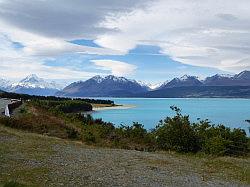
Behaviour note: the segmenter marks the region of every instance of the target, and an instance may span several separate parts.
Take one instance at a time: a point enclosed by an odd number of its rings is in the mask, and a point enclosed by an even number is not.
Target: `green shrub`
[[[24,107],[22,108],[21,108],[19,112],[21,113],[19,114],[27,114],[28,112],[26,108]]]
[[[92,132],[86,131],[88,132],[84,132],[83,137],[84,142],[89,143],[96,143],[96,138],[93,134]]]
[[[68,138],[71,139],[79,139],[80,135],[78,131],[76,129],[72,128],[68,128],[67,130]]]
[[[176,116],[172,117],[174,118],[167,117],[164,121],[160,121],[159,125],[156,127],[155,132],[157,145],[160,149],[169,150],[173,150],[179,152],[197,152],[199,149],[198,140],[192,127],[189,120],[189,116],[184,116],[180,113],[180,109],[174,106],[170,108],[176,112]]]
[[[234,130],[230,132],[230,137],[228,139],[227,150],[225,154],[228,155],[245,155],[249,152],[248,145],[249,138],[247,138],[247,136],[244,130],[240,129],[232,129]]]
[[[199,141],[199,145],[201,146],[202,151],[203,151],[209,154],[222,155],[236,155],[234,156],[244,155],[248,153],[248,138],[244,130],[240,129],[235,129],[231,130],[230,128],[226,127],[223,125],[212,125],[207,121],[202,121],[200,122],[193,125],[193,126]],[[221,151],[215,151],[220,149],[221,147]]]
[[[208,154],[216,155],[218,156],[225,155],[225,154],[227,150],[227,142],[223,138],[219,136],[214,136],[216,137],[212,137],[206,141],[205,142],[203,146],[203,151]]]
[[[241,129],[231,129],[222,125],[211,125],[208,120],[200,121],[196,123],[191,124],[188,116],[182,115],[180,109],[176,107],[172,106],[171,109],[175,111],[176,115],[172,118],[168,117],[163,121],[161,121],[154,131],[155,136],[157,145],[159,149],[168,150],[173,150],[179,152],[193,152],[202,151],[208,154],[217,155],[241,156],[249,153],[249,139],[247,136],[245,131]]]

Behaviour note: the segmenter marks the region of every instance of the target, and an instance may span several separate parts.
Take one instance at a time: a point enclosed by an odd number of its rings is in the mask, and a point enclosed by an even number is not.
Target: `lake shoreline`
[[[167,98],[163,99],[157,98],[152,99],[146,98],[108,98],[113,100],[116,104],[121,104],[128,110],[122,110],[124,107],[106,107],[103,109],[99,109],[93,108],[93,110],[90,114],[95,118],[101,118],[105,121],[110,122],[114,124],[133,124],[133,122],[137,122],[143,124],[145,128],[149,130],[153,128],[158,124],[160,120],[164,119],[169,116],[173,116],[173,112],[171,111],[170,106],[175,106],[179,107],[184,115],[189,115],[192,122],[197,122],[197,119],[208,119],[211,123],[216,125],[220,124],[224,124],[228,127],[233,128],[240,128],[244,129],[249,136],[250,134],[248,129],[249,125],[245,120],[249,120],[249,108],[250,100],[242,99],[209,99],[185,98],[171,99]],[[135,106],[137,107],[126,107],[127,106]]]
[[[94,106],[92,110],[93,112],[96,111],[111,110],[127,109],[134,108],[136,107],[136,105],[122,104],[114,104],[116,105],[104,106]]]

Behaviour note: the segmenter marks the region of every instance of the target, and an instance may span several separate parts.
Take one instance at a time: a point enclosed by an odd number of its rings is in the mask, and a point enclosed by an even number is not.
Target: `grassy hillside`
[[[0,122],[5,126],[40,134],[45,134],[49,136],[53,136],[65,139],[80,140],[85,143],[102,147],[106,147],[130,149],[145,151],[154,151],[158,150],[167,151],[169,150],[184,153],[198,153],[200,152],[214,155],[247,156],[249,153],[250,140],[247,136],[245,131],[241,129],[231,129],[221,125],[216,126],[212,124],[207,120],[194,123],[190,122],[189,116],[182,115],[180,109],[174,106],[170,107],[177,113],[174,117],[168,117],[164,120],[161,120],[155,128],[149,131],[146,130],[143,125],[135,122],[127,126],[116,126],[111,123],[105,122],[101,119],[94,119],[89,115],[81,113],[81,111],[89,110],[93,107],[84,101],[72,100],[55,101],[53,100],[28,100],[19,110],[15,116],[10,118],[4,117],[0,117]]]
[[[117,149],[99,148],[88,146],[80,142],[60,139],[37,134],[27,133],[0,125],[0,158],[1,162],[0,167],[0,182],[2,185],[10,181],[29,186],[126,186],[144,186],[149,183],[152,186],[239,186],[250,185],[250,158],[219,157],[215,157],[199,155],[184,155],[171,152],[158,152],[152,153]]]
[[[153,130],[147,131],[142,124],[134,123],[130,126],[115,126],[114,124],[105,122],[100,119],[94,119],[89,115],[80,112],[92,109],[91,103],[84,100],[75,100],[58,98],[38,97],[25,100],[23,105],[14,111],[14,116],[10,118],[0,116],[0,183],[15,187],[19,184],[38,186],[97,186],[126,186],[144,186],[148,184],[155,186],[181,186],[185,185],[194,186],[200,186],[209,185],[213,186],[224,185],[239,185],[250,184],[249,157],[249,140],[244,130],[228,128],[222,125],[217,126],[210,124],[208,120],[191,123],[188,116],[181,114],[181,110],[174,106],[170,107],[177,113],[174,117],[168,117],[160,122]],[[106,105],[105,102],[96,101],[94,105]],[[229,155],[234,157],[225,157]]]

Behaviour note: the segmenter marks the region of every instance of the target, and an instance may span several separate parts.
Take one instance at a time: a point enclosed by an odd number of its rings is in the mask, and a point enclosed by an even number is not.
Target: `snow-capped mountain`
[[[18,87],[33,88],[37,88],[46,89],[44,88],[51,89],[58,89],[59,85],[58,85],[54,82],[48,82],[34,74],[32,74],[23,79],[19,82],[18,83],[14,83],[13,82],[12,87]]]
[[[1,78],[0,79],[0,90],[7,91],[10,86],[11,86],[11,82],[5,79]]]
[[[21,80],[20,82],[12,84],[8,91],[19,93],[35,95],[53,95],[57,92],[59,91],[60,87],[54,82],[48,82],[34,74],[32,74]]]
[[[228,85],[232,85],[233,83],[233,76],[228,76],[217,74],[216,75],[209,77],[206,78],[203,83],[205,84],[203,85],[211,86],[215,86],[213,85],[220,86],[224,85],[224,86]]]
[[[250,86],[250,71],[244,71],[240,73],[233,76],[234,75],[223,75],[217,74],[213,76],[209,77],[207,77],[204,81],[204,85],[207,86]]]
[[[217,97],[226,98],[250,98],[250,71],[244,71],[240,73],[235,75],[227,75],[223,74],[223,75],[218,74],[210,77],[207,77],[204,81],[200,81],[197,77],[191,76],[186,75],[180,78],[175,78],[166,84],[162,86],[158,89],[139,95],[139,97],[150,97],[154,98],[161,97],[171,98],[175,97],[178,98],[207,97],[214,97],[219,98]]]
[[[143,87],[147,88],[149,90],[154,90],[157,86],[158,88],[158,84],[156,85],[157,84],[153,84],[141,81],[137,81],[133,80],[142,86]]]
[[[243,71],[240,73],[235,75],[233,78],[239,80],[250,80],[250,71]]]
[[[212,97],[227,96],[233,93],[238,97],[242,96],[247,97],[250,93],[248,93],[248,87],[250,87],[250,71],[244,71],[236,75],[218,74],[208,77],[204,80],[199,80],[198,77],[185,75],[179,78],[175,78],[170,81],[156,84],[152,84],[125,78],[126,77],[118,77],[111,75],[105,77],[95,76],[85,81],[81,81],[75,82],[62,89],[62,86],[54,82],[50,82],[38,77],[39,76],[33,74],[16,83],[12,83],[5,79],[0,79],[0,90],[11,92],[21,93],[35,95],[52,95],[63,96],[86,97],[149,97],[153,96],[158,97],[177,97],[181,93],[181,97],[190,96],[197,97],[200,93],[193,95],[193,91],[204,91],[204,92],[208,98],[210,94],[216,94]]]
[[[93,77],[85,81],[81,81],[73,83],[66,87],[61,91],[56,94],[56,95],[61,96],[65,96],[84,97],[108,97],[117,96],[115,97],[129,96],[134,94],[148,91],[148,87],[140,85],[137,81],[128,79],[124,77],[118,77],[111,75],[105,77],[97,76]]]
[[[160,88],[169,82],[169,81],[162,82],[156,83],[152,84],[154,83],[147,83],[140,81],[137,82],[143,86],[145,86],[149,88],[149,90],[152,90],[150,91],[155,90],[160,89]]]
[[[173,79],[169,82],[164,83],[161,87],[160,85],[160,89],[176,87],[194,86],[198,86],[202,85],[202,83],[199,79],[198,81],[198,77],[186,75],[183,76],[179,78],[175,78]]]

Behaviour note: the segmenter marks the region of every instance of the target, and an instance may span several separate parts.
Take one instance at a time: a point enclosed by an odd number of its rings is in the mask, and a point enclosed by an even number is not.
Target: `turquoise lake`
[[[213,99],[215,98],[203,99],[205,98],[199,99],[196,98],[192,99],[173,99],[165,98],[163,99],[157,98],[103,98],[101,99],[109,99],[115,101],[116,104],[132,105],[136,106],[134,108],[122,109],[112,109],[97,111],[92,113],[93,118],[102,118],[104,121],[111,122],[117,125],[122,124],[126,125],[130,125],[134,122],[138,122],[144,125],[145,128],[150,129],[155,127],[160,119],[163,119],[167,116],[173,116],[174,112],[170,110],[170,106],[174,105],[181,108],[183,114],[188,114],[193,122],[197,121],[197,118],[204,119],[209,119],[212,123],[217,124],[223,124],[229,127],[234,128],[241,128],[245,129],[249,136],[249,129],[250,125],[244,120],[250,119],[250,99]]]

